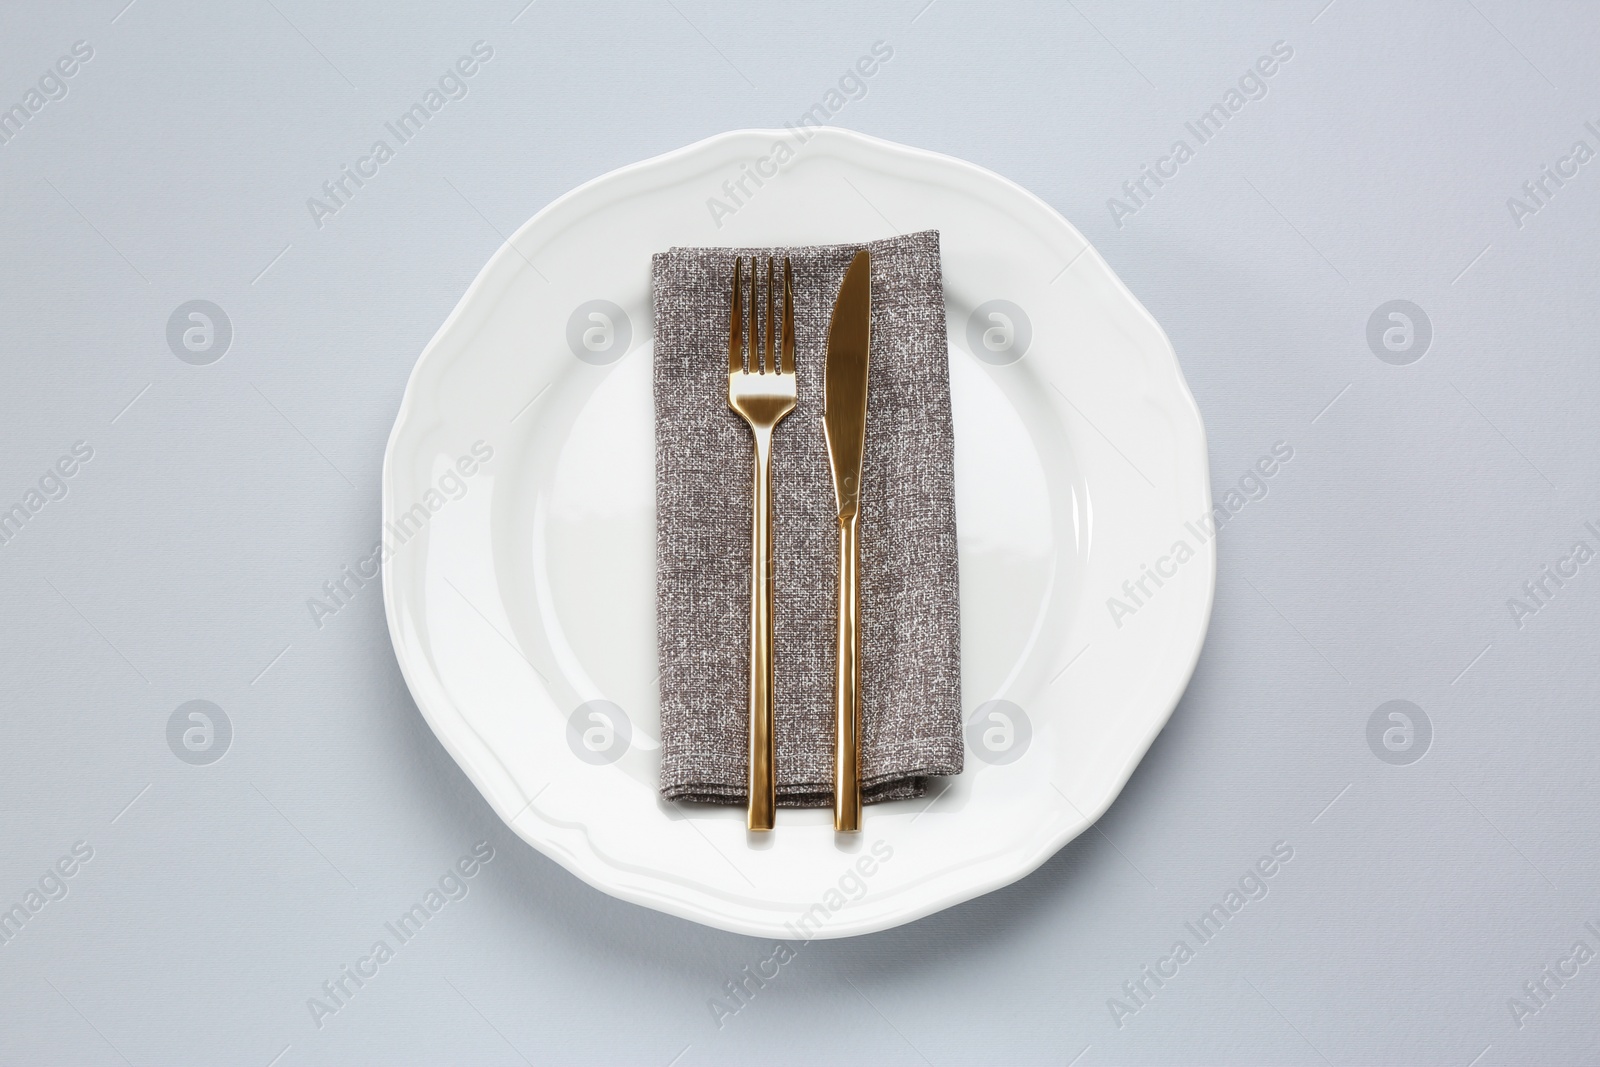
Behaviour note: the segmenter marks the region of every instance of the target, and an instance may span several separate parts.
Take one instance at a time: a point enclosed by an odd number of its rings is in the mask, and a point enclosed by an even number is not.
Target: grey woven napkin
[[[743,804],[746,790],[752,436],[742,419],[728,408],[726,358],[733,256],[788,256],[793,267],[799,404],[776,429],[772,449],[777,688],[776,757],[780,806],[831,805],[838,522],[821,419],[826,336],[834,299],[856,245],[783,249],[674,248],[653,258],[657,511],[657,602],[662,746],[661,791],[666,799]],[[928,776],[960,773],[963,759],[959,677],[959,618],[951,408],[938,233],[930,231],[872,243],[872,334],[868,425],[861,494],[862,744],[863,798],[867,803],[922,795]]]

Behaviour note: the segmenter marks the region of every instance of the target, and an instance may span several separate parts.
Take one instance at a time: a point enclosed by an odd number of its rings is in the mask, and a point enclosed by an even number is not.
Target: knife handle
[[[838,832],[855,832],[861,829],[860,748],[860,624],[858,514],[839,519],[839,584],[835,700],[836,728],[834,782],[834,826]]]
[[[772,536],[770,462],[770,429],[754,433],[754,444],[750,664],[748,791],[747,828],[752,831],[769,831],[774,828],[776,799],[775,746],[775,631],[772,598]]]

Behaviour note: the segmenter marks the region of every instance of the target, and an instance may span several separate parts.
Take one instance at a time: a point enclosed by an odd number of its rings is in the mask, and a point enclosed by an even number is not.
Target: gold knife
[[[824,424],[837,505],[839,536],[839,566],[835,708],[834,826],[837,832],[859,831],[861,822],[860,761],[860,606],[858,532],[860,485],[865,438],[870,347],[870,253],[864,249],[857,252],[847,270],[836,300],[830,324],[824,374]]]

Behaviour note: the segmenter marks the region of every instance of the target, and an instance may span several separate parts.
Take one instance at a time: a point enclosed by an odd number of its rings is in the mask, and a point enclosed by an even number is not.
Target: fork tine
[[[760,345],[758,304],[759,296],[758,280],[755,268],[755,257],[750,257],[749,278],[747,294],[748,308],[748,316],[744,325],[748,332],[747,339],[748,362],[747,373],[760,374]]]
[[[781,373],[791,375],[795,374],[795,332],[791,267],[788,257],[784,257],[784,275],[783,310]]]
[[[730,375],[743,372],[743,355],[742,344],[743,338],[741,284],[741,257],[736,257],[734,262],[728,350]]]
[[[764,336],[761,346],[763,358],[762,373],[775,373],[775,358],[771,350],[770,339],[770,332],[766,330],[768,320],[758,317],[753,320]],[[762,286],[758,269],[758,261],[756,257],[752,257],[752,277],[757,280],[752,282],[752,300],[755,304],[760,302],[762,298]],[[752,315],[758,314],[753,311]]]
[[[774,287],[774,260],[769,256],[766,263],[765,342],[765,372],[770,373],[779,373],[778,356],[775,344]]]

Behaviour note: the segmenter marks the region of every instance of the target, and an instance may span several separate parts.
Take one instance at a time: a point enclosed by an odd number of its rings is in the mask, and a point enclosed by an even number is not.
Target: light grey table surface
[[[0,508],[24,507],[1,550],[0,908],[22,907],[0,946],[0,1061],[9,1064],[1080,1064],[1575,1064],[1600,1062],[1600,919],[1596,703],[1600,568],[1571,551],[1600,548],[1596,270],[1600,214],[1600,6],[1581,2],[933,3],[742,5],[675,0],[628,3],[12,0],[0,8],[0,108],[22,105],[0,148]],[[1100,823],[1020,883],[898,930],[806,947],[734,1013],[724,987],[773,948],[619,902],[589,888],[509,833],[430,733],[399,675],[375,585],[317,628],[305,603],[372,543],[383,447],[412,362],[504,235],[580,181],[723,130],[797,121],[879,40],[894,56],[831,122],[968,159],[1023,183],[1077,224],[1166,328],[1204,415],[1219,496],[1280,440],[1295,456],[1222,531],[1215,617],[1192,686],[1124,793]],[[467,88],[320,227],[306,202],[479,40],[494,50]],[[495,856],[442,912],[329,1014],[307,1005],[479,841]],[[1187,929],[1276,846],[1293,855],[1205,945]],[[194,299],[222,308],[233,335],[197,335],[169,344],[168,319]],[[1193,152],[1172,177],[1123,192],[1183,137]],[[168,735],[194,699],[215,704],[212,734]],[[1220,102],[1228,121],[1202,145],[1187,126]],[[1280,41],[1293,55],[1258,84],[1244,75]],[[1194,958],[1163,964],[1181,938]]]

